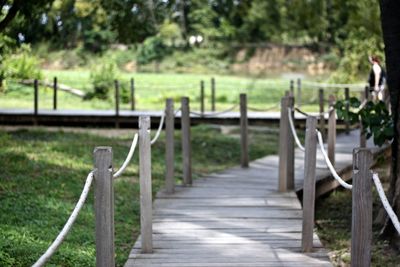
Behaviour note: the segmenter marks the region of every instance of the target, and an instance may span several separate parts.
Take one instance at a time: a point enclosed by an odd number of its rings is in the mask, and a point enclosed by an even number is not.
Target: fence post
[[[294,96],[294,80],[290,80],[290,96]]]
[[[114,81],[115,87],[115,117],[116,115],[115,123],[115,127],[118,128],[119,128],[119,84],[118,80],[116,80]]]
[[[38,114],[38,88],[39,90],[38,85],[38,81],[36,78],[34,81],[34,112],[35,118]]]
[[[303,252],[311,252],[313,245],[314,214],[315,200],[316,167],[316,160],[317,138],[316,130],[317,124],[317,117],[307,116],[306,126],[305,149],[304,167],[303,196],[303,210],[302,233],[302,248]]]
[[[241,167],[246,169],[249,165],[248,144],[248,128],[247,107],[247,98],[246,94],[240,94],[240,122],[241,142]]]
[[[114,201],[113,178],[112,161],[113,155],[111,147],[96,147],[94,151],[95,183],[94,197],[95,201],[95,220],[96,252],[96,267],[102,267],[115,266],[114,254]]]
[[[140,195],[141,233],[141,247],[142,253],[152,253],[153,249],[152,234],[152,188],[151,165],[151,156],[150,133],[150,116],[140,116],[139,119],[139,161],[140,191]]]
[[[54,77],[53,82],[53,110],[57,110],[57,96],[58,84],[57,77]]]
[[[347,87],[343,90],[345,90],[345,108],[348,115],[349,111],[349,106],[350,108],[349,99],[350,99],[349,88]],[[345,132],[348,136],[349,132],[350,126],[350,121],[349,123],[348,117],[345,121]]]
[[[216,110],[215,101],[216,99],[215,98],[216,94],[215,96],[216,90],[215,83],[215,79],[213,76],[211,79],[211,106],[212,104],[211,108],[213,112]]]
[[[323,89],[319,89],[319,110],[320,114],[319,119],[319,130],[321,133],[322,137],[325,141],[326,137],[325,126],[324,106],[324,91]]]
[[[334,167],[335,165],[335,154],[336,134],[336,113],[334,107],[335,102],[335,98],[332,94],[329,97],[329,108],[328,129],[328,157],[331,162]]]
[[[202,79],[200,82],[200,110],[202,116],[204,113],[204,82]]]
[[[134,80],[132,77],[130,81],[131,97],[131,110],[135,110],[135,87]]]
[[[352,227],[351,250],[351,266],[358,267],[369,267],[371,263],[371,253],[372,231],[372,173],[370,169],[372,164],[372,153],[367,148],[357,148],[353,150],[353,177],[352,200]]]
[[[191,145],[190,120],[190,116],[189,97],[181,97],[181,119],[182,141],[182,147],[183,169],[183,185],[192,185],[192,180],[191,157]]]
[[[360,123],[360,147],[366,147],[366,136],[364,132],[363,126],[361,120]],[[362,97],[362,103],[364,100],[369,101],[369,88],[367,85],[364,89],[364,93]]]
[[[174,106],[173,99],[169,98],[166,101],[165,127],[166,135],[166,169],[165,184],[167,193],[173,193],[175,184],[174,177]]]
[[[302,89],[301,78],[298,78],[297,81],[297,94],[296,103],[299,108],[301,105],[301,96],[302,98],[301,89]]]
[[[288,108],[293,106],[293,97],[284,96],[281,100],[281,115],[280,119],[279,150],[279,184],[278,188],[280,192],[284,192],[290,189],[294,186],[294,168],[293,164],[294,156],[293,154],[294,150],[293,136],[291,136],[289,123],[288,112]]]

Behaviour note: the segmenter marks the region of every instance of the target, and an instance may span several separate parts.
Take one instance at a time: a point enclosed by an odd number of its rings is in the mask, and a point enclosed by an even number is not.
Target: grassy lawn
[[[335,266],[350,266],[351,230],[352,198],[351,191],[339,189],[333,192],[327,197],[318,199],[316,203],[316,221],[317,233],[325,247],[330,250],[331,258]],[[383,266],[399,266],[400,260],[400,256],[397,251],[394,251],[387,242],[379,238],[379,232],[381,228],[379,225],[373,224],[372,266],[380,267]],[[383,163],[375,169],[379,174],[381,181],[386,182],[383,187],[388,186],[388,176],[387,171],[389,167],[388,163]],[[374,187],[373,198],[373,219],[376,218],[381,207],[378,195]]]
[[[5,131],[0,129],[0,158],[3,167],[0,177],[0,266],[27,266],[33,264],[54,239],[65,223],[80,194],[86,177],[93,165],[92,153],[95,146],[112,146],[114,154],[114,167],[119,168],[127,154],[132,136],[125,134],[114,138],[85,133],[73,133],[65,131],[48,131],[44,129]],[[115,181],[115,208],[116,260],[118,267],[123,265],[138,234],[140,218],[139,209],[138,158],[136,154],[124,175]],[[239,140],[235,135],[224,135],[219,128],[207,126],[197,126],[192,129],[193,163],[194,177],[221,170],[240,163]],[[70,233],[55,255],[51,258],[49,266],[95,266],[93,191],[92,191]],[[254,159],[269,154],[276,153],[278,136],[277,131],[250,131],[250,158]],[[152,148],[153,194],[163,186],[164,172],[164,134]],[[180,136],[177,130],[175,142],[176,151],[175,160],[176,180],[180,179],[182,175],[181,163]]]
[[[248,97],[248,106],[260,109],[267,109],[273,106],[275,110],[279,110],[278,104],[285,91],[289,89],[290,80],[276,78],[262,79],[233,76],[187,74],[121,73],[120,78],[121,90],[125,90],[125,94],[129,96],[130,80],[134,76],[136,91],[135,95],[136,101],[136,108],[140,110],[159,110],[164,108],[164,102],[167,97],[173,98],[178,102],[182,96],[190,96],[192,109],[196,110],[200,109],[200,81],[205,80],[205,98],[206,111],[211,109],[211,77],[215,77],[216,83],[216,101],[217,110],[224,110],[238,103],[240,93],[246,93]],[[33,88],[9,82],[9,88],[4,94],[0,94],[0,108],[33,108]],[[47,81],[52,81],[53,77],[57,75],[59,83],[65,84],[87,92],[92,90],[90,79],[90,70],[44,70],[44,76]],[[112,91],[109,100],[95,100],[85,101],[76,96],[60,91],[58,97],[58,109],[114,109],[115,102]],[[318,98],[318,92],[316,88],[308,88],[303,85],[302,96],[302,101],[307,104],[301,108],[307,111],[319,111],[316,105]],[[40,88],[39,97],[39,109],[52,109],[53,93],[52,88]],[[121,109],[130,109],[130,103],[121,103]],[[342,97],[344,93],[333,89],[329,91]]]

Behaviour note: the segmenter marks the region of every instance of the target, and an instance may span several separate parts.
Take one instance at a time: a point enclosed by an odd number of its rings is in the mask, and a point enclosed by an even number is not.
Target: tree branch
[[[20,9],[21,5],[19,4],[21,3],[20,0],[14,0],[14,1],[11,7],[8,11],[7,15],[5,16],[3,20],[0,21],[0,32],[3,32],[7,26],[15,17]]]

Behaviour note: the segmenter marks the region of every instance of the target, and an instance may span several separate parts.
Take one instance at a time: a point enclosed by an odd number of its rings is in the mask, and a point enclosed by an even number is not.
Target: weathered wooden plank
[[[113,184],[112,167],[112,147],[97,147],[94,151],[94,166],[96,170],[94,174],[95,182],[95,188],[94,192],[95,202],[95,217],[96,255],[96,266],[99,267],[115,266],[114,253],[114,195]]]
[[[140,117],[139,124],[139,165],[140,187],[140,195],[141,229],[141,235],[142,239],[141,245],[143,253],[152,253],[153,249],[152,232],[152,188],[151,165],[151,155],[150,132],[150,117],[144,116]]]
[[[328,157],[330,160],[333,166],[335,166],[335,155],[336,135],[336,112],[334,108],[335,101],[335,97],[331,94],[329,97],[329,108],[328,129]]]
[[[307,118],[307,123],[305,145],[304,170],[303,202],[303,211],[302,234],[302,248],[304,252],[311,252],[313,243],[314,219],[315,195],[315,185],[316,179],[315,175],[316,163],[316,158],[317,138],[316,133],[317,119],[311,116]]]
[[[165,165],[166,163],[165,184],[166,192],[170,194],[174,192],[175,181],[174,176],[174,122],[175,124],[174,117],[174,106],[173,99],[166,99],[165,130],[165,139],[166,149],[165,154],[166,160]]]
[[[183,97],[181,100],[181,113],[182,111],[181,120],[182,142],[182,149],[183,171],[183,185],[192,185],[192,177],[191,154],[191,146],[190,119],[190,115],[189,98]]]
[[[351,251],[351,265],[355,267],[369,267],[371,264],[372,230],[372,173],[370,169],[372,164],[372,154],[367,148],[354,149],[353,156],[353,176],[352,201],[352,228]]]
[[[247,108],[247,98],[246,94],[240,94],[240,119],[241,147],[241,167],[245,168],[249,167],[249,156],[248,137],[248,129]]]

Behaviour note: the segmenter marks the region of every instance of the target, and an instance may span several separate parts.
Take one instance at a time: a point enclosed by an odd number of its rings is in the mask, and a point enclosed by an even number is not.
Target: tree
[[[391,178],[389,192],[389,199],[396,213],[400,218],[400,132],[400,64],[400,18],[399,14],[400,10],[400,1],[394,0],[380,0],[381,18],[381,22],[385,47],[386,66],[388,79],[387,81],[390,94],[391,112],[393,117],[394,125],[394,137],[392,145],[391,174]],[[400,248],[398,235],[394,235],[394,228],[388,218],[386,218],[385,225],[383,229],[383,234],[390,238],[393,244]]]
[[[47,10],[45,8],[49,8],[54,0],[37,0],[33,1],[15,0],[0,0],[0,32],[4,32],[7,27],[17,16],[17,15],[26,18],[27,21],[34,16],[39,12],[43,12]]]

